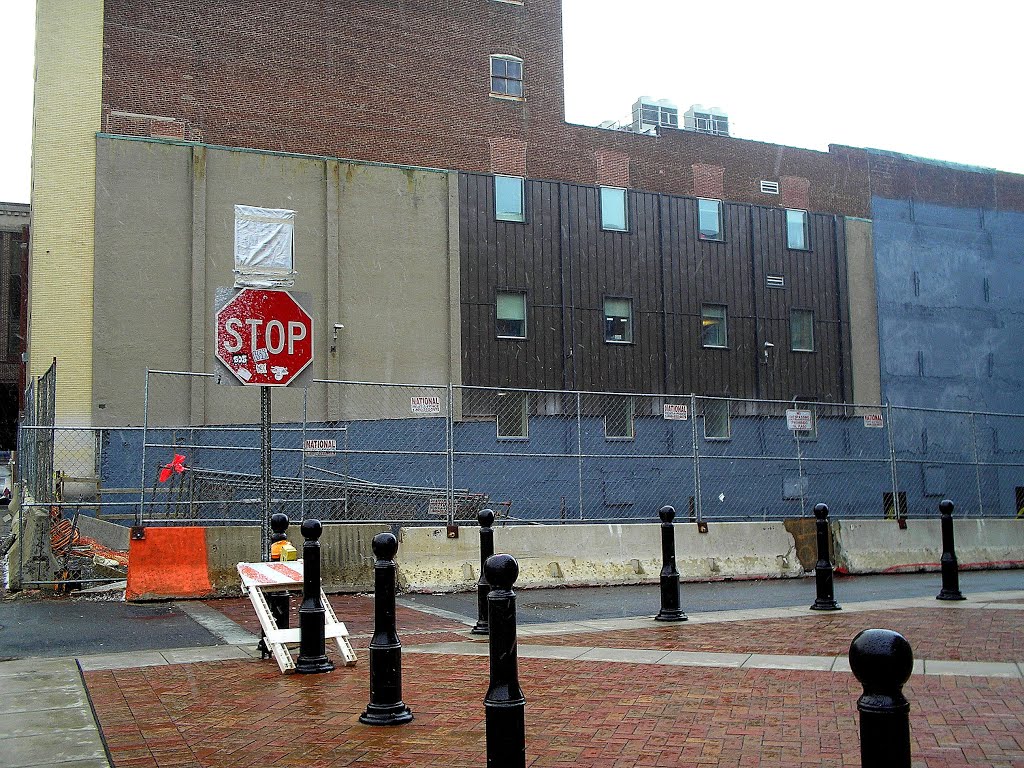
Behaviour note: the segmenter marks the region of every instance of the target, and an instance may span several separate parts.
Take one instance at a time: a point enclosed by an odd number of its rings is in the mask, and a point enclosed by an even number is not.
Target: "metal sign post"
[[[231,381],[242,385],[259,386],[261,393],[261,449],[262,495],[260,528],[261,556],[263,561],[269,561],[271,544],[270,518],[272,511],[272,423],[271,388],[275,386],[285,387],[295,382],[313,362],[314,319],[298,299],[287,291],[257,289],[248,287],[231,296],[226,289],[217,293],[224,296],[215,312],[215,358],[232,373]]]
[[[271,514],[272,472],[272,444],[271,425],[272,419],[271,396],[272,388],[268,386],[261,386],[261,455],[262,489],[261,540],[261,560],[265,562],[270,561],[270,530],[269,523]]]

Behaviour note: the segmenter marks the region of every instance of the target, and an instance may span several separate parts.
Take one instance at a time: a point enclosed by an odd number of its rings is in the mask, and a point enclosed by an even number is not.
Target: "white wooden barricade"
[[[280,591],[303,588],[303,560],[279,562],[237,563],[237,567],[243,586],[255,610],[265,637],[265,643],[273,654],[282,673],[294,670],[295,664],[287,645],[300,643],[300,628],[278,629],[263,590]],[[325,611],[325,639],[334,638],[347,666],[356,664],[356,656],[348,638],[348,632],[344,623],[340,623],[321,588],[320,595]]]

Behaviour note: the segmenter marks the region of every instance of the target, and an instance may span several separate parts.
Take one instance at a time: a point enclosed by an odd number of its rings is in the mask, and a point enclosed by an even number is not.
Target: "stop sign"
[[[287,291],[245,288],[216,313],[216,356],[245,385],[286,386],[313,361],[313,319]]]

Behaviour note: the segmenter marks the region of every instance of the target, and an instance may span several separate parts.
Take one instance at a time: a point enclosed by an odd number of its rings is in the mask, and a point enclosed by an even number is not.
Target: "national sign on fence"
[[[414,396],[410,398],[411,413],[416,414],[431,414],[436,415],[441,413],[441,399],[437,396]]]

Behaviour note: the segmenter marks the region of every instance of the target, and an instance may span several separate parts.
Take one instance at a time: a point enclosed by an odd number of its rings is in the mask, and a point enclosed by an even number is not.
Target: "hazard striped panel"
[[[265,637],[265,641],[283,673],[295,670],[295,664],[287,645],[300,643],[300,628],[278,629],[263,590],[297,589],[303,587],[303,560],[284,562],[237,563],[237,567],[244,589],[253,605]],[[347,666],[356,664],[356,655],[349,641],[347,628],[337,617],[321,588],[320,595],[325,610],[325,639],[334,638]]]

